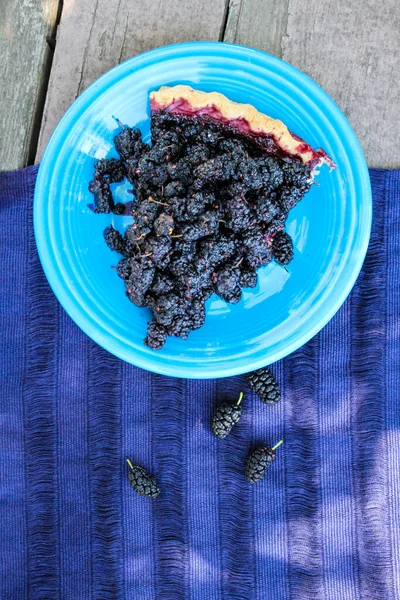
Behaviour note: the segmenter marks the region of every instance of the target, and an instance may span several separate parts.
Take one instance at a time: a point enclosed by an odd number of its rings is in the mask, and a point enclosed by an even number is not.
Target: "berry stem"
[[[237,402],[237,406],[239,406],[243,398],[243,392],[240,392],[239,398]]]
[[[272,449],[272,451],[275,451],[283,442],[283,440],[280,440]]]
[[[169,204],[167,203],[162,202],[155,200],[150,196],[149,195],[148,200],[151,202],[161,205],[165,206],[169,206]]]
[[[130,460],[128,459],[127,458],[127,462],[130,468],[133,470],[133,466]]]
[[[125,125],[116,117],[113,114],[112,117],[117,123],[121,128],[125,129]]]

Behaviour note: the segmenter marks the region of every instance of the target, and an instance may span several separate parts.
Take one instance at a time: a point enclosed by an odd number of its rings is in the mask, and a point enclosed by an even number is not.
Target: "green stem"
[[[133,470],[133,466],[130,460],[128,459],[127,458],[127,462],[130,468]]]
[[[240,392],[239,398],[237,402],[237,406],[239,406],[242,400],[243,396],[243,392]]]
[[[280,440],[272,449],[272,451],[275,451],[283,442],[283,440]]]

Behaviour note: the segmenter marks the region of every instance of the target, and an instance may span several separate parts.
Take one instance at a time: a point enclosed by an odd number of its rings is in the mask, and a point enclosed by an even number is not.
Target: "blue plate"
[[[366,253],[371,228],[371,196],[369,176],[361,148],[345,117],[326,93],[304,74],[279,59],[249,48],[219,43],[187,43],[157,49],[130,59],[102,76],[82,94],[64,116],[50,140],[40,167],[35,193],[34,220],[36,240],[42,265],[55,294],[69,315],[88,336],[116,356],[146,369],[167,375],[194,378],[224,377],[242,373],[272,363],[299,348],[320,330],[341,306],[354,284]],[[139,127],[149,141],[149,92],[164,84],[173,85],[183,83],[207,91],[216,90],[239,102],[249,102],[261,111],[284,121],[291,130],[315,147],[323,147],[338,166],[333,172],[323,166],[316,184],[290,216],[287,228],[294,241],[295,257],[288,270],[273,264],[260,270],[258,288],[244,291],[242,301],[234,307],[214,296],[208,301],[206,325],[190,335],[186,341],[170,337],[162,351],[152,351],[143,345],[149,313],[132,305],[125,296],[123,283],[111,268],[119,258],[104,245],[102,231],[111,223],[120,230],[128,225],[130,218],[94,214],[87,206],[93,200],[86,187],[92,175],[94,159],[116,155],[112,139],[118,130],[113,114],[125,123]],[[118,202],[129,200],[128,185],[114,185]]]

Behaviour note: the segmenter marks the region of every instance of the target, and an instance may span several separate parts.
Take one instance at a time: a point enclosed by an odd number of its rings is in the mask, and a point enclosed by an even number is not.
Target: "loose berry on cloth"
[[[236,404],[224,403],[218,407],[213,416],[211,426],[211,430],[215,437],[222,439],[226,437],[231,431],[233,427],[240,419],[242,412],[242,407],[240,406],[243,396],[242,391]]]
[[[276,403],[280,400],[280,391],[279,386],[275,378],[268,368],[266,367],[249,373],[245,376],[250,387],[259,397],[265,404],[272,405]]]
[[[129,483],[138,495],[143,496],[149,498],[156,498],[160,493],[160,489],[157,483],[154,478],[141,467],[137,465],[133,465],[129,459],[126,460],[129,466],[129,470],[128,477]]]
[[[275,450],[284,442],[281,440],[272,448],[269,446],[262,446],[252,451],[248,457],[245,468],[245,475],[249,482],[253,484],[263,479],[267,470],[272,462],[275,458]]]

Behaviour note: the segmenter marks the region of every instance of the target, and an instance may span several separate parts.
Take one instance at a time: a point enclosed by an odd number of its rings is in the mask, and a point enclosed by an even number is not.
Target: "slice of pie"
[[[144,144],[139,130],[125,127],[113,140],[121,160],[108,159],[95,163],[95,176],[89,187],[95,197],[96,212],[121,212],[121,205],[114,205],[110,184],[126,176],[133,186],[132,216],[134,221],[123,236],[111,226],[105,232],[105,241],[111,249],[123,255],[115,270],[124,281],[127,296],[135,305],[149,308],[153,315],[145,342],[152,350],[161,348],[169,335],[186,339],[190,332],[201,327],[205,319],[205,302],[214,292],[228,303],[239,303],[243,288],[254,288],[257,284],[257,269],[273,261],[286,267],[295,254],[291,238],[285,230],[286,219],[290,211],[304,196],[312,184],[320,166],[326,164],[332,169],[335,165],[322,149],[317,150],[289,131],[283,123],[257,111],[252,105],[235,103],[218,92],[205,93],[183,85],[173,87],[163,87],[150,94],[152,145]]]
[[[151,111],[153,120],[158,115],[167,114],[179,117],[185,116],[190,118],[219,124],[221,132],[228,130],[234,135],[242,135],[250,139],[266,152],[282,157],[298,159],[313,169],[325,163],[331,168],[335,166],[333,162],[323,149],[315,150],[303,140],[291,132],[282,121],[272,118],[258,111],[253,105],[234,102],[218,92],[203,92],[184,85],[171,86],[164,86],[150,94]]]

